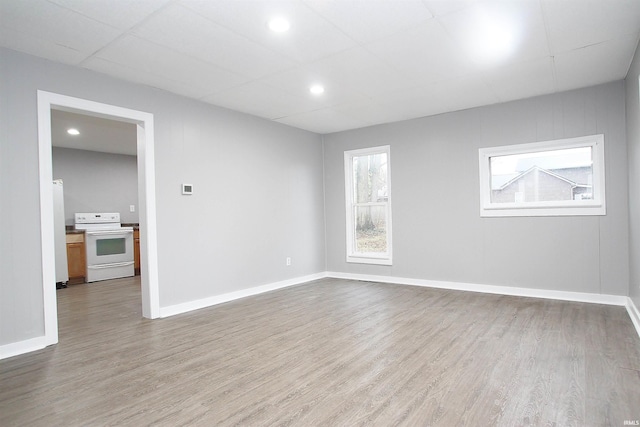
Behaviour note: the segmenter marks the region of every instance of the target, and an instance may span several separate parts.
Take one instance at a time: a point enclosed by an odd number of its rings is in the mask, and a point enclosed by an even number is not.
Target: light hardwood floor
[[[60,344],[0,362],[0,426],[188,425],[413,426],[507,426],[530,425],[623,426],[624,422],[640,420],[640,341],[624,308],[616,307],[352,281],[326,279],[164,319],[142,320],[138,279],[119,279],[58,290]]]

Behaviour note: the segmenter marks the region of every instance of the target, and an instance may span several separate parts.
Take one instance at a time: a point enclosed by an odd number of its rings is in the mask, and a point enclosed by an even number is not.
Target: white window
[[[579,215],[606,215],[605,196],[604,148],[604,135],[593,135],[584,137],[480,149],[479,156],[481,217],[510,216],[556,216]]]
[[[347,262],[392,265],[391,194],[390,167],[390,146],[383,146],[368,149],[345,151],[345,174]]]

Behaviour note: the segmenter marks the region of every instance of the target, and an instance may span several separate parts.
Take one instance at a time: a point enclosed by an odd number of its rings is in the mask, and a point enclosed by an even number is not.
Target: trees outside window
[[[369,263],[391,265],[391,219],[389,146],[384,146],[367,149],[347,151],[345,155],[346,211],[347,235],[347,262]]]

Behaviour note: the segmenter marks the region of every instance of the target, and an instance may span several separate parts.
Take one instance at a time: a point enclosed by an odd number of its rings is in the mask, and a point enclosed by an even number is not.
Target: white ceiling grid
[[[519,99],[624,79],[640,36],[640,0],[187,0],[0,0],[0,45],[20,51],[140,83],[315,132],[327,133]],[[489,63],[472,47],[479,39],[480,16],[501,18],[493,28],[512,25],[518,32],[517,44],[507,56]],[[292,23],[286,33],[271,33],[266,24],[273,16],[284,16]],[[309,86],[315,83],[323,84],[326,92],[320,96],[309,94]]]

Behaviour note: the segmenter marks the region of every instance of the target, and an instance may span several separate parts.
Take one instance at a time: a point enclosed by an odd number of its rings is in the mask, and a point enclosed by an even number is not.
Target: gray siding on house
[[[325,201],[327,232],[327,262],[329,271],[566,291],[627,295],[629,263],[628,250],[627,157],[625,133],[624,82],[620,81],[590,88],[334,134],[325,135]],[[593,135],[604,133],[607,194],[607,216],[480,218],[479,209],[478,148]],[[391,145],[392,200],[394,265],[386,266],[346,263],[343,151],[376,146]]]
[[[629,217],[629,243],[630,265],[630,284],[629,295],[640,310],[640,101],[639,88],[640,66],[640,44],[636,52],[626,79],[626,123],[628,147]]]
[[[583,198],[593,199],[592,179],[592,167],[580,167],[548,170],[537,167],[532,168],[516,176],[497,188],[493,183],[494,179],[492,176],[492,184],[493,188],[491,199],[493,203],[533,202],[542,201],[563,201],[576,199],[576,195],[584,195]]]
[[[592,167],[591,166],[587,167],[581,167],[558,169],[553,169],[550,171],[578,184],[587,185],[591,185],[593,180],[592,175]]]
[[[52,62],[2,48],[0,52],[0,297],[0,345],[23,341],[44,335],[40,227],[36,93],[37,89],[153,113],[155,126],[155,157],[160,306],[164,307],[325,271],[322,150],[321,137],[315,134],[199,102],[148,87],[121,81],[93,72]],[[194,185],[193,196],[181,196],[180,186],[184,181]],[[286,256],[293,257],[291,266],[284,265]]]
[[[538,169],[535,169],[515,180],[501,189],[492,191],[492,202],[497,203],[529,202],[542,201],[553,201],[572,200],[574,195],[573,186],[571,183],[558,178]],[[516,199],[516,193],[519,193],[519,200]]]

